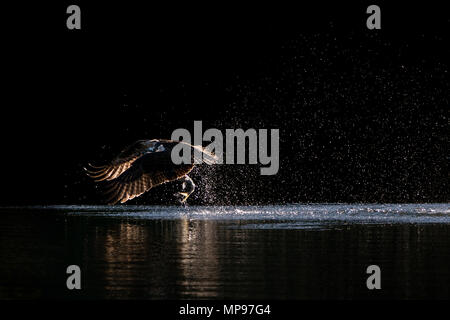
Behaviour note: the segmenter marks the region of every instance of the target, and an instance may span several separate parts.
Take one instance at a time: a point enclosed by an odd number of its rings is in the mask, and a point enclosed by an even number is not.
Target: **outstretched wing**
[[[112,204],[125,202],[139,196],[155,186],[171,181],[177,180],[190,172],[194,166],[193,164],[174,165],[170,158],[170,153],[166,152],[149,153],[144,155],[133,163],[130,168],[117,178],[112,181],[108,182],[108,189],[106,193],[109,194],[108,203]]]
[[[90,168],[89,169],[85,168],[86,171],[89,177],[94,178],[96,182],[107,180],[108,181],[112,180],[120,176],[124,172],[131,167],[134,161],[135,161],[147,151],[149,144],[150,140],[138,140],[120,152],[118,156],[110,163],[106,165],[100,166],[96,166],[89,164]]]
[[[200,146],[195,146],[182,142],[170,140],[139,140],[121,152],[110,164],[99,167],[90,166],[95,169],[86,169],[89,176],[97,181],[106,181],[108,185],[106,193],[109,194],[108,203],[114,204],[118,202],[123,203],[140,195],[152,188],[163,183],[179,179],[189,173],[194,166],[194,163],[200,160],[208,164],[216,163],[217,157]],[[179,143],[186,145],[190,148],[200,151],[200,153],[192,152],[191,163],[185,164],[175,165],[171,158],[172,149]],[[149,150],[149,145],[153,145],[157,141],[163,148]],[[202,159],[197,158],[201,155]]]

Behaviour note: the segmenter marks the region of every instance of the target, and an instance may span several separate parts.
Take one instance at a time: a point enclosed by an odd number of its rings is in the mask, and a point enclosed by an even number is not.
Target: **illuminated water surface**
[[[279,206],[196,207],[130,206],[47,206],[0,208],[0,298],[135,299],[227,298],[240,299],[272,298],[277,299],[311,299],[434,298],[449,298],[450,268],[450,206],[445,204],[294,204]],[[82,270],[82,291],[70,291],[66,289],[66,266],[78,264]],[[382,272],[382,291],[369,291],[366,287],[366,267],[372,264],[380,265]]]

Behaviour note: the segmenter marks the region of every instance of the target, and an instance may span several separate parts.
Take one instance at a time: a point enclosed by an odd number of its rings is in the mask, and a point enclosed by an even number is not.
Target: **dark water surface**
[[[358,205],[334,204],[233,207],[91,206],[48,206],[0,208],[0,298],[135,299],[221,298],[246,299],[312,299],[335,298],[355,299],[366,298],[449,298],[450,270],[450,209],[448,204]],[[66,290],[66,267],[73,264],[80,265],[82,272],[82,290]],[[381,266],[382,290],[368,290],[366,286],[366,267],[373,264]]]

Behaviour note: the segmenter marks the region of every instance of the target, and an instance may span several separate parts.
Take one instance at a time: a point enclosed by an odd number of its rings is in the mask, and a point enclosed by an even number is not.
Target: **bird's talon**
[[[183,192],[179,192],[174,194],[176,195],[174,196],[178,197],[178,201],[179,200],[181,204],[184,204],[190,195],[189,193]]]

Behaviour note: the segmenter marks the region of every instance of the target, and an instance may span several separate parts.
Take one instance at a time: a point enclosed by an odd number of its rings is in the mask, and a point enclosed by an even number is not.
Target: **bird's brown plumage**
[[[172,161],[171,156],[171,152],[174,146],[181,142],[169,140],[139,140],[122,151],[110,164],[97,167],[91,165],[91,169],[86,169],[88,175],[96,181],[106,181],[106,193],[108,196],[108,203],[112,204],[125,202],[141,195],[155,186],[182,178],[190,172],[194,166],[194,156],[190,164],[175,165]],[[209,164],[214,163],[217,157],[200,147],[189,145],[190,147],[201,151],[206,157],[205,162]],[[154,145],[155,141],[164,147],[164,151],[149,151],[149,147]]]

